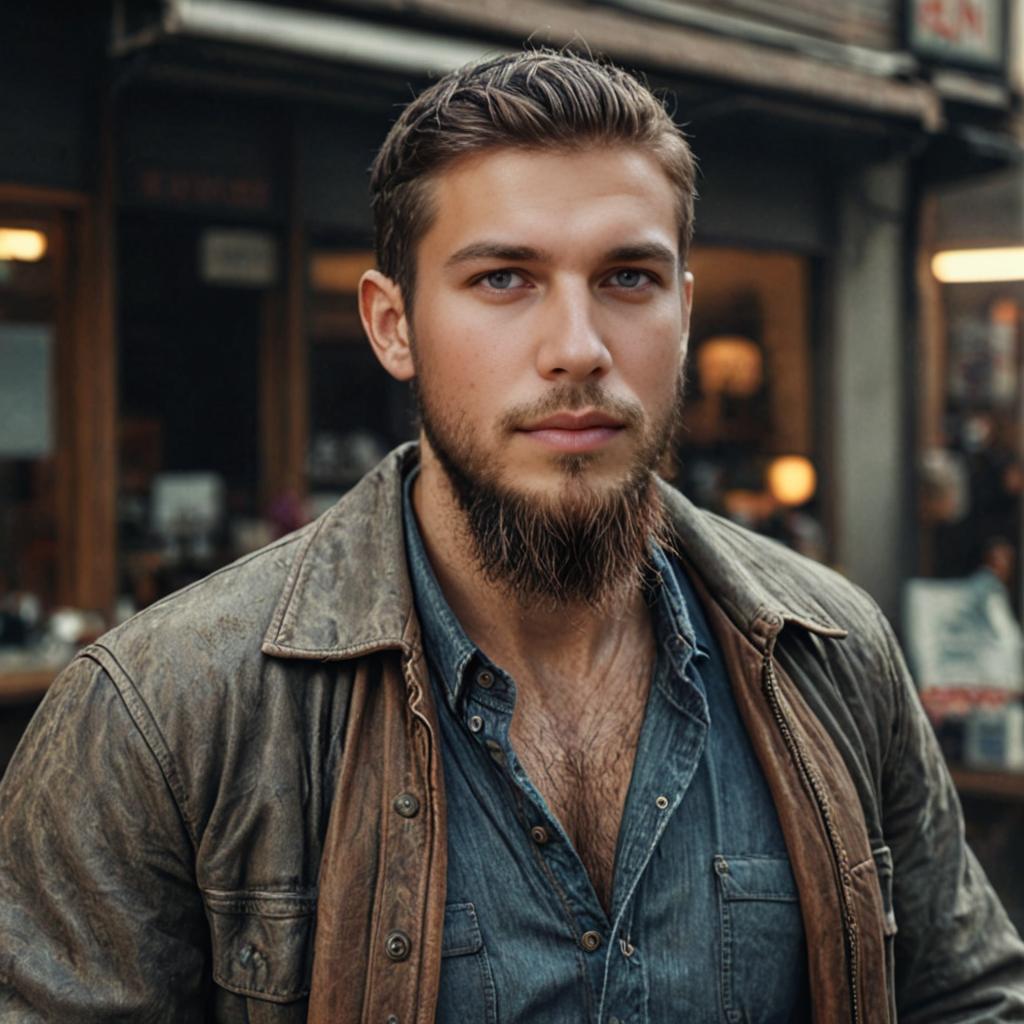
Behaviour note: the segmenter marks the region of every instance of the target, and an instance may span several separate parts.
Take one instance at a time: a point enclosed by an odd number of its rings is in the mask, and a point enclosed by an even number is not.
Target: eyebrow
[[[482,241],[470,244],[458,250],[447,259],[445,265],[449,267],[476,260],[489,259],[511,262],[542,262],[550,259],[550,253],[530,247],[511,245],[495,242]]]
[[[467,262],[488,259],[510,262],[541,262],[550,261],[551,253],[528,246],[520,246],[488,241],[470,243],[454,253],[446,260],[445,267],[453,267]],[[646,242],[615,247],[604,253],[605,262],[628,262],[655,261],[675,265],[677,257],[673,250],[659,242]]]
[[[675,265],[677,258],[676,253],[668,247],[658,242],[648,242],[614,248],[605,254],[607,262],[629,262],[654,261]]]

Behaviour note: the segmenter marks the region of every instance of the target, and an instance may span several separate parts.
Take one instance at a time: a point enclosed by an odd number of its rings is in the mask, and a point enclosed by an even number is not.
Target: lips
[[[560,412],[520,428],[520,433],[550,450],[566,453],[581,453],[595,451],[605,446],[618,437],[625,427],[623,421],[606,413],[592,410],[580,412]]]
[[[624,426],[623,422],[610,415],[597,411],[578,413],[562,412],[546,418],[521,429],[528,432],[543,430],[556,430],[579,431],[600,428],[618,429]]]

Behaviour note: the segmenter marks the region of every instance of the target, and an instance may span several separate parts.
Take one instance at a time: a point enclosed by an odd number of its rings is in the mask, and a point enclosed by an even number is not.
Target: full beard
[[[417,393],[422,429],[449,482],[478,565],[485,578],[525,607],[555,608],[580,605],[604,609],[641,587],[650,568],[651,544],[671,548],[665,512],[656,483],[655,470],[671,444],[682,400],[660,421],[649,426],[621,483],[598,490],[587,481],[587,468],[597,457],[589,454],[558,456],[556,462],[564,480],[555,497],[519,492],[501,481],[495,457],[482,450],[465,424],[444,422],[421,391]],[[637,406],[612,400],[599,385],[560,388],[535,405],[512,411],[501,423],[502,432],[514,430],[515,424],[532,421],[559,410],[593,407],[612,414],[623,421],[627,430],[643,431],[645,418]]]

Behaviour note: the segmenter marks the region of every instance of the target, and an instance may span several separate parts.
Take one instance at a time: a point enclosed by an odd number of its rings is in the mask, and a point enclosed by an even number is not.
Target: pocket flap
[[[474,904],[470,903],[446,905],[442,950],[442,956],[446,957],[478,953],[482,948],[483,944]]]
[[[728,900],[759,900],[796,901],[798,897],[795,881],[788,857],[768,855],[717,855],[714,859],[714,868],[719,880],[723,897]]]
[[[211,932],[213,976],[217,984],[232,992],[274,1002],[290,1002],[308,994],[316,902],[315,898],[297,894],[212,893],[204,892]]]

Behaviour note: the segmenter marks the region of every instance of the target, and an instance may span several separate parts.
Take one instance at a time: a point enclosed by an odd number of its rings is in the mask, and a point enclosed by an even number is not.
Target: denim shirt
[[[406,482],[404,512],[407,556],[440,723],[448,825],[448,873],[440,992],[436,1019],[444,1024],[593,1022],[599,1024],[798,1022],[810,1019],[805,940],[795,885],[774,805],[732,697],[723,659],[687,577],[676,561],[655,548],[649,597],[657,644],[657,658],[618,838],[610,913],[606,913],[569,838],[517,758],[508,735],[516,698],[515,682],[470,641],[447,604],[425,553],[410,499],[411,478]]]

